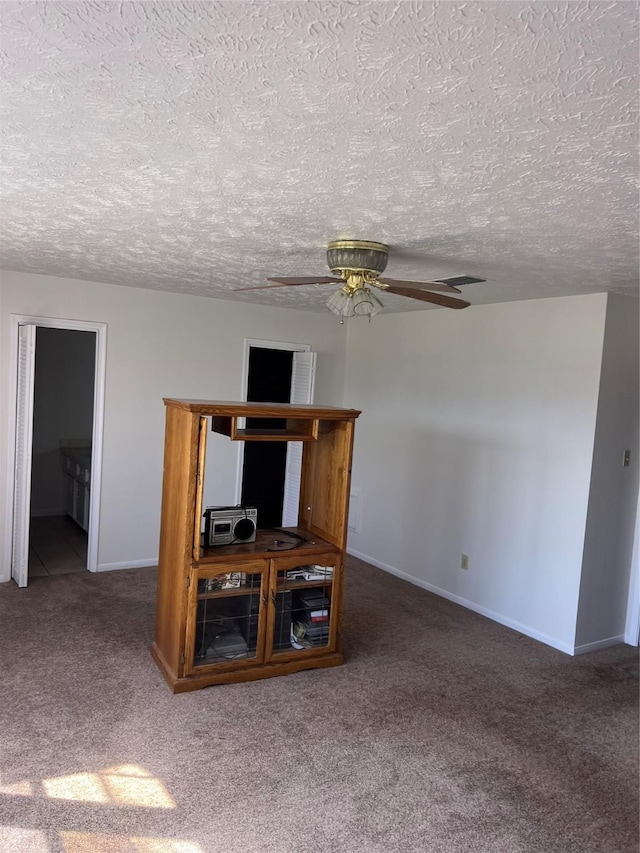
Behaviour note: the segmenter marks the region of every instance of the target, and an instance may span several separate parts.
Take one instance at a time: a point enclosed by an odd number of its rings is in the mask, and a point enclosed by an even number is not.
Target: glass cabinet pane
[[[302,651],[313,648],[327,647],[330,643],[331,614],[334,565],[325,565],[313,564],[297,566],[293,568],[278,570],[275,598],[275,614],[272,653],[276,655],[283,652]]]
[[[262,575],[239,572],[225,572],[198,580],[198,599],[196,612],[194,666],[207,665],[256,658],[258,646],[258,629]]]

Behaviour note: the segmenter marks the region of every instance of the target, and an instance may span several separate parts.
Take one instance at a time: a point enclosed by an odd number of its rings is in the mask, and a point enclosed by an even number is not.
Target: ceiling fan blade
[[[408,297],[446,307],[457,309],[465,308],[470,306],[469,302],[437,293],[433,293],[423,290],[416,290],[411,288],[395,286],[389,286],[387,292]]]
[[[376,279],[381,283],[392,286],[409,287],[413,287],[425,290],[447,293],[455,292],[460,294],[462,291],[455,287],[439,282],[432,281],[426,282],[396,280],[384,277]]]
[[[333,283],[344,283],[342,280],[334,277],[318,276],[316,277],[296,277],[268,278],[267,281],[275,282],[274,284],[234,289],[237,291],[242,291],[266,289],[276,287]]]
[[[342,279],[334,277],[322,276],[317,276],[313,277],[268,277],[266,280],[279,283],[284,286],[289,285],[322,284],[339,282],[343,283]]]

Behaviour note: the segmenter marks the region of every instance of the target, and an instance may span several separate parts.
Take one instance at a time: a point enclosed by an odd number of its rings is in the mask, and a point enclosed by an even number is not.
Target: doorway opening
[[[87,570],[88,525],[91,487],[91,451],[93,428],[96,332],[41,327],[36,329],[36,340],[31,467],[30,539],[28,559],[28,577],[58,575]]]
[[[15,473],[14,480],[10,537],[4,548],[10,559],[12,579],[21,587],[27,586],[30,577],[89,570],[97,572],[97,548],[101,470],[104,384],[106,357],[106,324],[12,315],[12,395],[16,414],[9,446],[14,450],[10,463]]]
[[[241,499],[241,504],[257,507],[260,527],[279,527],[282,523],[282,514],[284,495],[287,442],[245,442]],[[290,398],[293,352],[252,347],[250,351],[247,393],[247,401],[254,402],[288,403]],[[246,428],[251,429],[286,429],[286,420],[247,418]]]
[[[302,442],[244,442],[241,459],[240,487],[240,504],[257,507],[258,512],[258,526],[264,528],[297,525],[302,451]],[[248,402],[263,402],[307,404],[312,402],[315,376],[315,355],[309,345],[255,340],[247,340],[245,350],[245,390],[243,396]],[[284,428],[285,424],[277,425],[272,418],[266,425],[261,419],[248,419],[247,427]]]

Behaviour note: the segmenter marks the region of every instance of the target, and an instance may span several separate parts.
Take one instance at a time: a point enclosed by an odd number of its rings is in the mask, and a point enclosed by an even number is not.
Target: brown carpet
[[[172,696],[149,654],[154,618],[155,570],[148,569],[36,579],[23,591],[8,583],[0,586],[1,707],[0,806],[0,849],[5,853],[134,851],[138,853],[487,853],[638,853],[638,650],[624,645],[574,659],[351,558],[349,564],[344,620],[345,666],[245,684],[214,687],[188,694]]]

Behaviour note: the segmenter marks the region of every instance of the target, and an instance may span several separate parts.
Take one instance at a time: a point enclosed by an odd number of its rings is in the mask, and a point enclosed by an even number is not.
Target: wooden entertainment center
[[[334,666],[343,662],[340,646],[340,623],[353,439],[357,410],[304,405],[167,399],[161,524],[155,635],[151,653],[173,692],[184,692],[216,684],[244,681],[292,673],[305,669]],[[209,430],[228,437],[232,441],[303,441],[298,526],[285,528],[260,530],[259,521],[254,541],[208,547],[202,531],[205,452]],[[246,428],[246,419],[260,419],[260,428]]]

